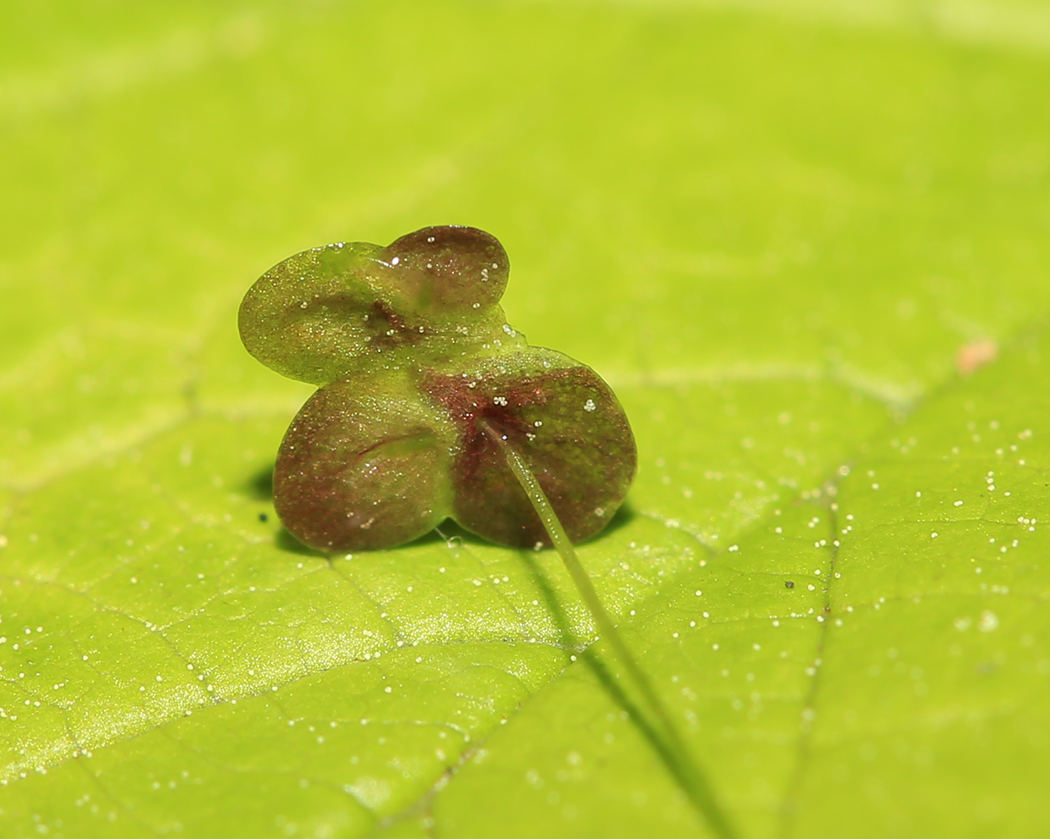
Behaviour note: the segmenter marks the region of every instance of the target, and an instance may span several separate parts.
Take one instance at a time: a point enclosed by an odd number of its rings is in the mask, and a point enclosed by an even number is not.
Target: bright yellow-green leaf
[[[297,547],[274,518],[268,478],[283,430],[312,389],[269,373],[240,347],[235,311],[250,283],[286,255],[333,240],[386,242],[427,224],[469,224],[493,232],[511,255],[507,316],[537,346],[552,346],[592,366],[615,387],[637,433],[641,469],[624,511],[579,553],[742,837],[1041,836],[1050,826],[1041,795],[1050,764],[1050,540],[1050,371],[1045,328],[1050,310],[1050,6],[1043,2],[583,2],[185,2],[177,4],[10,0],[0,10],[0,737],[0,835],[13,836],[477,837],[710,836],[654,747],[650,728],[554,554],[500,549],[450,530],[394,551],[325,558]]]

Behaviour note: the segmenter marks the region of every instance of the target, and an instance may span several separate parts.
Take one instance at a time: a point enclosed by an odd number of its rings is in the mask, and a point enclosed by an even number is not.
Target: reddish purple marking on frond
[[[636,463],[633,435],[622,411],[608,387],[589,368],[579,365],[512,377],[505,374],[468,378],[432,375],[425,380],[424,389],[445,406],[457,426],[460,440],[453,467],[457,521],[465,527],[496,542],[529,547],[550,539],[499,448],[484,429],[486,423],[526,460],[573,541],[583,540],[598,532],[618,509],[633,478]],[[588,399],[596,406],[591,413],[583,407]]]
[[[416,329],[410,328],[407,324],[406,318],[396,312],[386,301],[377,300],[372,304],[371,311],[365,316],[368,323],[372,346],[384,349],[392,349],[400,346],[418,344],[426,337]]]

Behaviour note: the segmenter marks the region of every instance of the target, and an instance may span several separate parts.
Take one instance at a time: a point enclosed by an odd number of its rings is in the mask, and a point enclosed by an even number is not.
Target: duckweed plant
[[[556,351],[532,347],[507,323],[499,302],[508,281],[508,257],[496,238],[474,228],[445,226],[422,229],[383,247],[365,243],[327,245],[292,256],[263,275],[247,293],[240,310],[240,332],[246,348],[260,361],[284,375],[321,386],[296,417],[279,449],[274,478],[274,504],[283,523],[303,544],[327,552],[391,548],[423,536],[448,517],[491,542],[522,548],[551,542],[499,449],[504,441],[525,459],[574,543],[592,537],[606,525],[621,504],[636,470],[636,448],[626,415],[609,387],[589,368]]]
[[[592,369],[557,351],[530,346],[506,321],[500,302],[510,274],[507,253],[493,236],[469,226],[436,226],[409,233],[385,247],[367,243],[336,243],[293,255],[264,274],[246,294],[239,312],[240,335],[249,353],[278,373],[320,386],[293,420],[278,451],[273,480],[275,508],[285,527],[303,544],[327,553],[392,548],[425,535],[448,518],[487,540],[512,548],[557,548],[597,625],[663,728],[662,757],[719,836],[733,835],[674,723],[605,610],[572,545],[600,533],[620,507],[636,472],[636,445],[627,417],[612,390]]]

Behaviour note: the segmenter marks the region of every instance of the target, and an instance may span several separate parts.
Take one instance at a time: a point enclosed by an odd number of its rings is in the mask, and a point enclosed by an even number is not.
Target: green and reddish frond
[[[251,354],[281,374],[324,386],[302,408],[282,442],[274,477],[275,506],[286,527],[304,544],[328,552],[392,547],[422,536],[447,517],[497,544],[529,547],[550,544],[546,532],[487,429],[510,441],[528,462],[573,542],[599,533],[622,504],[636,469],[635,443],[627,418],[615,395],[593,370],[556,351],[528,347],[523,336],[507,324],[499,304],[510,272],[506,253],[495,238],[473,227],[428,227],[400,238],[386,248],[365,243],[329,245],[294,255],[266,273],[248,292],[240,309],[241,335]]]

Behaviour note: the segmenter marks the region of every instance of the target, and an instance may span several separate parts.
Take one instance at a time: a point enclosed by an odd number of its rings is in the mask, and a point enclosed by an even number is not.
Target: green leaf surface
[[[187,2],[169,5],[11,0],[0,9],[0,683],[0,832],[5,836],[218,836],[405,837],[710,835],[654,748],[652,721],[625,684],[554,553],[500,549],[450,529],[396,550],[327,558],[297,547],[274,517],[268,479],[283,431],[312,388],[282,379],[250,359],[237,338],[236,309],[250,283],[285,256],[333,240],[386,242],[427,224],[474,224],[500,237],[513,264],[504,309],[533,345],[554,347],[592,366],[614,386],[635,428],[641,463],[626,509],[579,553],[599,592],[665,700],[741,837],[1035,836],[1050,828],[1041,796],[1050,761],[1050,539],[1050,360],[1046,335],[1050,304],[1050,7],[1041,2],[698,3],[388,2]]]

